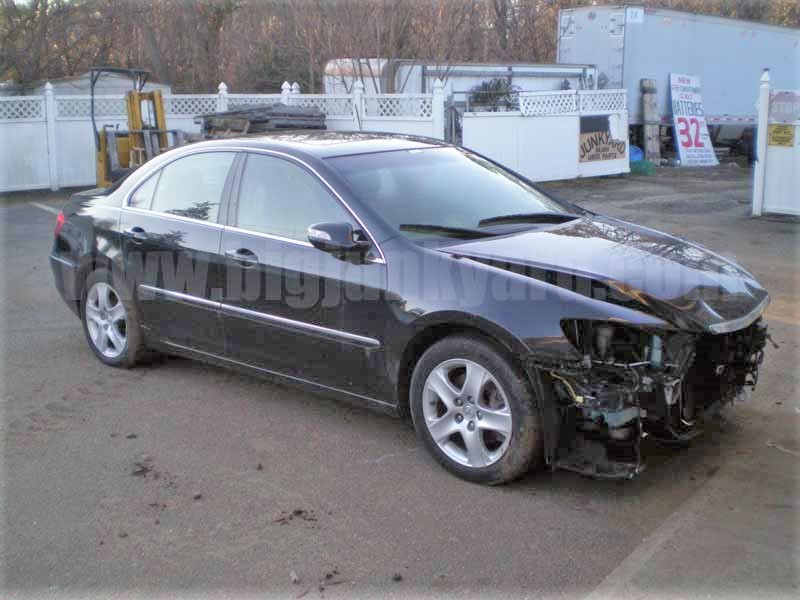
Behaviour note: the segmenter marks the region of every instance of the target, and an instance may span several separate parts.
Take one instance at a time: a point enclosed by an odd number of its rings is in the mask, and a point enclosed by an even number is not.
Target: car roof
[[[443,141],[424,137],[385,133],[334,131],[317,131],[295,130],[264,134],[253,134],[221,140],[212,140],[195,144],[210,147],[241,147],[276,150],[299,156],[309,156],[321,159],[342,156],[401,150],[419,149],[450,146]]]

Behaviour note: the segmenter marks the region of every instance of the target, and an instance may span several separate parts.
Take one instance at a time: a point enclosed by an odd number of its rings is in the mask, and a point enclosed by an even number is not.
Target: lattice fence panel
[[[290,105],[305,108],[318,108],[328,117],[352,117],[352,96],[346,95],[314,95],[294,94],[290,96]]]
[[[364,96],[366,117],[404,117],[431,118],[433,110],[432,95],[412,95],[408,94],[398,95],[387,95]]]
[[[608,113],[621,112],[627,110],[627,95],[626,90],[588,90],[586,91],[579,91],[578,95],[580,112],[584,114],[591,113]]]
[[[67,119],[72,118],[89,118],[91,115],[91,101],[89,96],[57,96],[55,100],[56,104],[56,114],[57,118]],[[124,96],[95,96],[95,117],[125,117],[126,113],[126,105]]]
[[[10,98],[0,98],[0,120],[45,119],[44,99],[37,97],[30,98],[22,97],[12,97]]]
[[[281,94],[228,94],[228,110],[234,110],[263,105],[272,105],[281,102]]]
[[[577,98],[575,91],[565,91],[561,92],[541,92],[519,93],[519,105],[523,116],[548,116],[575,113],[578,111]]]
[[[191,116],[216,112],[217,110],[217,95],[173,95],[164,97],[165,111],[167,115],[182,116]]]

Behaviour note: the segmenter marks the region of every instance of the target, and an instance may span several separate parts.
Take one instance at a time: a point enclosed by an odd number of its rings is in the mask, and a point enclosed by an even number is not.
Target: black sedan
[[[51,259],[57,289],[82,321],[89,346],[102,363],[130,368],[151,351],[182,355],[280,379],[410,417],[420,439],[443,466],[465,479],[490,484],[505,483],[541,463],[601,477],[632,477],[643,468],[643,437],[684,444],[700,432],[704,415],[744,394],[756,382],[767,335],[761,316],[770,297],[742,267],[698,245],[639,226],[592,213],[548,195],[521,176],[468,150],[428,139],[378,134],[321,132],[284,134],[196,143],[160,155],[111,188],[75,193],[58,217]]]

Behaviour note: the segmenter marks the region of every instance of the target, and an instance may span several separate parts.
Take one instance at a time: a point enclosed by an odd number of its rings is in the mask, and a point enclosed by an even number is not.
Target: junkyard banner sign
[[[625,157],[627,142],[621,135],[615,135],[615,129],[610,122],[618,117],[607,115],[599,116],[580,116],[580,132],[579,159],[580,163],[609,160],[617,160]]]
[[[696,76],[670,73],[670,87],[673,118],[673,135],[678,155],[682,165],[687,166],[713,166],[718,164],[707,128],[701,93],[700,78]]]

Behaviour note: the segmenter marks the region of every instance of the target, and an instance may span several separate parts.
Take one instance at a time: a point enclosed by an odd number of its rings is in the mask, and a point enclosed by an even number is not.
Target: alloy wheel
[[[433,440],[444,454],[459,464],[473,468],[482,468],[490,466],[502,458],[509,446],[512,434],[512,415],[506,394],[498,382],[487,369],[475,362],[465,359],[455,358],[440,363],[429,374],[423,387],[423,413],[426,426]]]
[[[109,358],[116,358],[124,353],[127,343],[127,315],[126,310],[119,295],[112,286],[104,282],[97,282],[92,285],[87,294],[85,312],[86,324],[92,343],[99,352]]]

